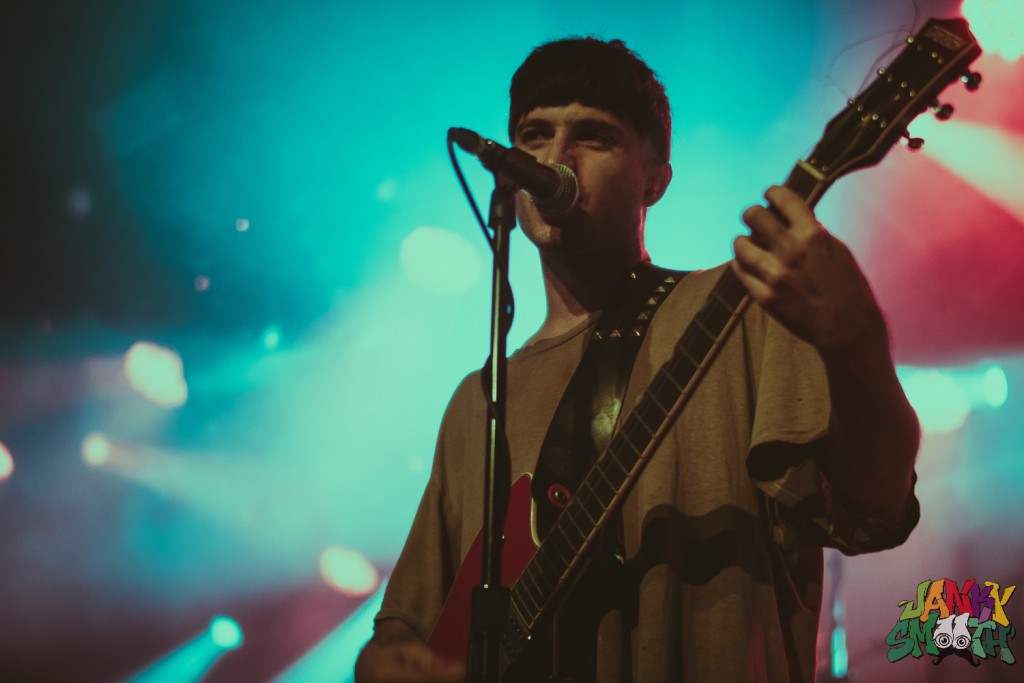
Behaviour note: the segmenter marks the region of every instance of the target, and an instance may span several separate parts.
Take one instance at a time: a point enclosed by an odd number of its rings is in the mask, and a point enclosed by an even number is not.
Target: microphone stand
[[[507,510],[511,466],[505,431],[507,360],[506,337],[511,324],[511,291],[508,279],[509,239],[516,222],[514,198],[517,187],[494,173],[495,187],[491,197],[488,224],[494,231],[493,248],[491,339],[490,357],[485,367],[488,409],[485,445],[481,584],[473,589],[471,600],[471,621],[468,670],[470,683],[497,683],[501,678],[500,647],[508,612],[510,591],[501,581],[503,529]]]

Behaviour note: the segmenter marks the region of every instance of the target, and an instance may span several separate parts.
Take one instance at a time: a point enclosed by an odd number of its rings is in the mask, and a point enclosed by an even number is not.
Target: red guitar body
[[[450,659],[462,662],[467,660],[470,631],[470,601],[472,590],[480,583],[482,558],[482,532],[473,542],[456,576],[438,620],[428,641],[428,646],[436,653]],[[534,538],[532,518],[531,477],[527,473],[515,481],[510,491],[509,506],[503,530],[502,569],[502,585],[509,586],[518,578],[535,554],[538,545]]]

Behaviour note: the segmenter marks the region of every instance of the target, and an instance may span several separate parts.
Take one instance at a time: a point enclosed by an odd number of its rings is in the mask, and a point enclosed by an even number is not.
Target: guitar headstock
[[[977,88],[981,76],[969,72],[967,68],[982,52],[964,19],[929,20],[917,35],[907,39],[907,45],[889,66],[879,69],[877,78],[827,124],[824,136],[812,153],[800,166],[819,180],[828,183],[852,171],[877,164],[900,138],[907,136],[907,127],[913,119],[931,106],[936,106],[939,93],[955,80],[962,79],[970,91]],[[938,107],[935,114],[941,118],[948,118],[952,108]]]

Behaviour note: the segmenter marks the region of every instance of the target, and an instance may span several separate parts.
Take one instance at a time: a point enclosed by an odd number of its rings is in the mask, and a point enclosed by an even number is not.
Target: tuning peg
[[[979,88],[982,78],[981,74],[977,72],[972,72],[968,70],[961,76],[961,80],[965,83],[966,90],[973,92]]]
[[[936,101],[932,106],[934,114],[938,120],[943,121],[950,119],[955,111],[953,105],[947,103],[939,105]]]
[[[909,132],[904,132],[902,137],[906,142],[906,146],[912,151],[916,151],[920,149],[924,146],[925,140],[919,137],[910,137]]]

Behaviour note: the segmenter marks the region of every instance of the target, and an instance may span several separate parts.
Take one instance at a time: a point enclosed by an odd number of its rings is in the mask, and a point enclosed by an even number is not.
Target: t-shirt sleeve
[[[375,622],[396,617],[408,624],[423,640],[427,640],[439,615],[453,578],[453,563],[445,504],[443,479],[445,428],[442,424],[431,473],[407,539],[389,579],[380,611],[375,618]]]
[[[792,550],[800,543],[834,547],[847,554],[870,552],[893,547],[904,542],[919,519],[919,505],[912,489],[900,515],[893,519],[867,517],[855,513],[833,493],[828,472],[828,435],[830,404],[827,382],[822,361],[813,347],[795,338],[756,306],[752,306],[744,323],[751,373],[754,377],[755,413],[751,446],[747,463],[748,471],[756,486],[765,494],[774,541]]]

